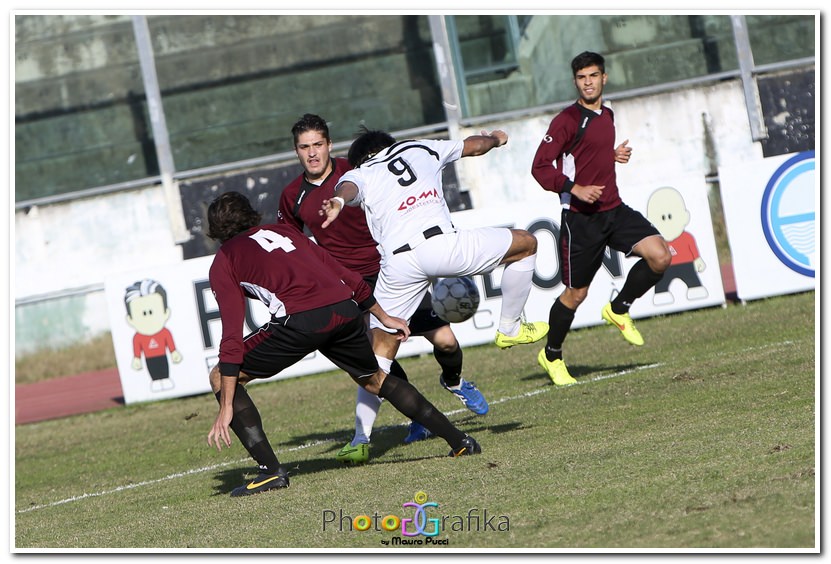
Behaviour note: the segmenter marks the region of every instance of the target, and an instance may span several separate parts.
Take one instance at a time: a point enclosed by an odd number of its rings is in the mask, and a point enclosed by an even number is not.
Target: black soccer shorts
[[[241,371],[252,378],[268,378],[291,366],[313,352],[318,351],[351,376],[361,378],[370,376],[378,370],[378,364],[368,337],[362,312],[354,301],[347,300],[332,305],[272,320],[247,337],[244,342],[245,349]]]
[[[624,204],[611,210],[587,214],[564,209],[561,216],[560,233],[560,241],[558,247],[563,284],[570,288],[581,288],[588,287],[601,266],[606,247],[630,255],[635,245],[647,237],[661,234],[641,213]]]

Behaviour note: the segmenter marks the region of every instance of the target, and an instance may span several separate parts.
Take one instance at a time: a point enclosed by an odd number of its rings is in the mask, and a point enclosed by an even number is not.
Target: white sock
[[[354,446],[361,443],[369,443],[373,426],[383,399],[378,396],[366,391],[363,387],[358,387],[355,414],[355,435],[350,445]]]
[[[531,290],[536,258],[535,254],[510,264],[506,266],[501,280],[502,296],[502,307],[499,326],[499,331],[507,336],[515,336],[519,333],[521,316]]]
[[[456,390],[460,390],[462,386],[462,385],[465,381],[464,378],[460,378],[460,381],[458,385],[452,386],[447,386],[447,389]]]

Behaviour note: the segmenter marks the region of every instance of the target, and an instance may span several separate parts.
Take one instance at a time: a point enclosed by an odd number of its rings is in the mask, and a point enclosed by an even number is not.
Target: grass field
[[[404,420],[391,406],[383,406],[375,429],[371,462],[363,467],[340,467],[332,457],[352,433],[355,387],[343,373],[329,373],[252,386],[251,395],[261,411],[267,433],[282,462],[291,468],[291,488],[246,498],[230,498],[227,493],[253,474],[253,464],[238,442],[220,453],[207,447],[205,439],[218,407],[212,395],[137,405],[15,428],[13,546],[17,549],[155,548],[160,549],[319,549],[415,551],[522,549],[602,551],[628,549],[778,549],[815,552],[818,548],[815,294],[805,293],[639,321],[647,345],[633,349],[610,327],[600,326],[573,331],[566,342],[566,360],[580,384],[555,389],[536,363],[537,345],[503,351],[487,346],[465,349],[466,376],[476,382],[492,403],[487,416],[475,417],[439,386],[433,357],[402,359],[412,381],[465,431],[474,435],[484,448],[482,455],[450,460],[441,438],[403,446]],[[373,526],[367,531],[349,530],[355,516],[417,518],[406,504],[420,491],[439,506],[425,509],[425,517],[441,519],[440,545],[403,546],[396,543],[409,537]]]

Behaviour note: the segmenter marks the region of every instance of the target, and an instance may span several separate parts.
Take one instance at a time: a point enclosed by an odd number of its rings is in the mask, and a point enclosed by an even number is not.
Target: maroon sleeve
[[[219,308],[221,320],[222,335],[220,344],[219,367],[221,375],[238,376],[243,359],[243,331],[245,311],[245,299],[242,289],[233,273],[230,262],[220,247],[209,270],[209,282]]]
[[[544,190],[560,193],[569,191],[574,183],[562,172],[562,153],[576,134],[576,124],[567,109],[556,116],[552,121],[535,154],[531,171],[532,175]]]

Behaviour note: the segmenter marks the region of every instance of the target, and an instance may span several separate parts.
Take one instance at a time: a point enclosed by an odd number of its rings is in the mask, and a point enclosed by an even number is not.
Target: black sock
[[[562,359],[562,349],[563,343],[569,331],[574,319],[576,311],[565,306],[558,298],[550,308],[549,317],[549,332],[547,336],[547,343],[545,349],[546,357],[548,361],[553,361],[557,359]]]
[[[620,292],[611,303],[611,309],[616,314],[624,314],[628,312],[633,302],[642,296],[659,281],[663,278],[663,273],[656,273],[649,266],[645,259],[640,259],[629,272],[623,287]]]
[[[407,375],[400,363],[395,359],[393,359],[390,370],[389,374],[393,375],[405,381],[409,381]]]
[[[460,384],[461,378],[463,359],[462,347],[458,346],[453,352],[445,352],[435,346],[433,352],[434,356],[439,364],[442,368],[442,379],[446,385],[452,387]]]
[[[279,468],[279,462],[265,434],[259,412],[247,392],[244,386],[237,384],[234,396],[233,405],[234,414],[230,426],[242,444],[259,466],[263,473],[272,474],[277,472]],[[219,391],[215,395],[219,401],[221,396]]]
[[[437,409],[410,383],[399,379],[391,375],[387,375],[380,388],[379,397],[385,398],[400,412],[407,417],[420,423],[435,435],[439,436],[446,440],[453,449],[460,447],[465,435],[450,422],[444,414]]]

